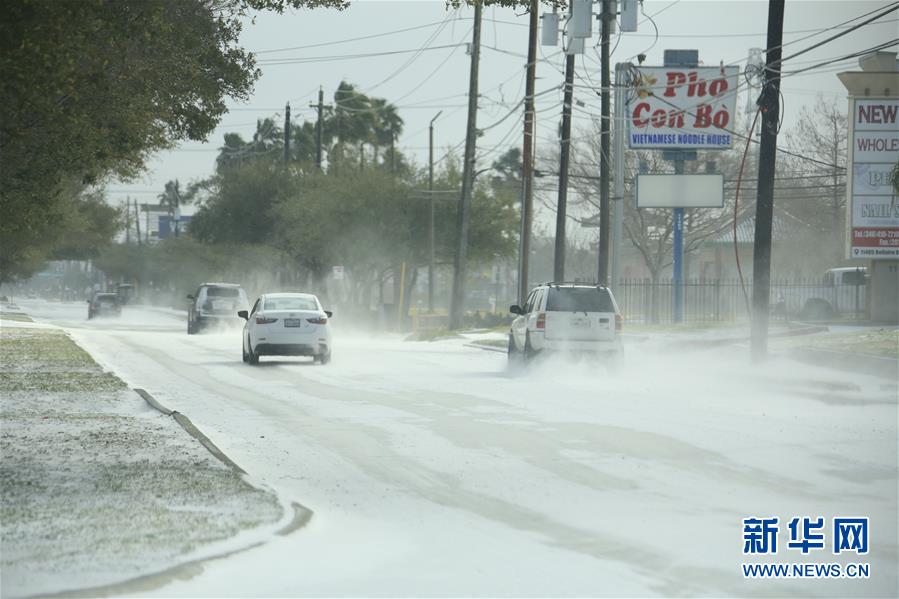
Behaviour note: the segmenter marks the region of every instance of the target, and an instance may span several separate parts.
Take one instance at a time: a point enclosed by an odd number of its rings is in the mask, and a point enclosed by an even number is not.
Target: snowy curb
[[[840,370],[871,375],[895,381],[899,378],[899,360],[892,358],[843,352],[825,349],[795,348],[787,351],[786,355],[792,359],[803,363],[827,367]]]
[[[156,400],[150,393],[143,389],[135,388],[134,391],[140,395],[150,406],[165,415],[173,417],[183,429],[196,439],[215,457],[224,464],[242,475],[248,474],[225,454],[184,415],[180,412],[168,409]],[[291,506],[294,510],[294,516],[288,524],[277,531],[278,535],[285,536],[303,527],[312,517],[313,511],[297,502],[290,502]]]
[[[144,389],[134,389],[150,406],[168,416],[172,416],[186,432],[195,438],[215,457],[220,461],[234,470],[241,474],[248,474],[243,469],[227,456],[184,415],[176,411],[170,410],[163,406]]]
[[[666,347],[677,347],[683,349],[704,349],[713,348],[749,342],[751,337],[742,337],[707,338],[673,341],[667,344]],[[780,338],[815,334],[829,331],[828,327],[820,326],[806,326],[804,327],[769,333],[768,338]]]
[[[503,353],[507,353],[507,350],[499,347],[480,344],[475,342],[463,344],[467,347],[475,348],[494,352]]]

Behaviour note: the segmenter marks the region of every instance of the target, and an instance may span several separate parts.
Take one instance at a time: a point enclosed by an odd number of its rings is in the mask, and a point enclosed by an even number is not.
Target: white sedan
[[[332,313],[323,309],[317,297],[311,294],[297,293],[273,293],[262,295],[257,299],[249,313],[243,309],[237,315],[246,320],[243,330],[243,361],[252,365],[258,364],[260,356],[311,356],[315,362],[327,364],[331,357],[331,334],[328,321]]]

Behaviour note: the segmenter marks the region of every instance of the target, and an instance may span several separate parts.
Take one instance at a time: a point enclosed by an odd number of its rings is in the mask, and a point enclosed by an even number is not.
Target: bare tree
[[[828,101],[819,95],[814,107],[802,107],[797,123],[787,132],[786,138],[788,150],[814,160],[806,160],[796,157],[788,157],[784,160],[789,168],[793,200],[783,208],[793,215],[835,241],[830,249],[838,259],[842,256],[842,234],[845,222],[846,180],[848,121],[845,102],[839,102],[835,99]]]

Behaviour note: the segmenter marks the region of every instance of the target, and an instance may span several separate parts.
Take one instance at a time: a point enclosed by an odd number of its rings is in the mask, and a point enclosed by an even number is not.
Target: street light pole
[[[433,190],[434,174],[434,158],[433,154],[434,136],[434,123],[438,117],[443,113],[441,109],[431,120],[429,126],[429,182],[428,186],[429,192],[429,254],[428,277],[428,309],[431,314],[434,310],[433,302],[434,282],[435,242],[435,203]]]

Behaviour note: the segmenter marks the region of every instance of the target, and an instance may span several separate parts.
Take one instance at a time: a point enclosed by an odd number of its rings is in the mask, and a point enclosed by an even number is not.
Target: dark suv
[[[246,294],[242,287],[238,284],[228,283],[205,283],[198,288],[195,294],[186,296],[189,300],[187,334],[195,334],[210,325],[216,324],[223,325],[235,325],[242,324],[241,320],[235,316],[238,310],[248,310],[249,306]]]
[[[98,292],[93,294],[92,298],[88,302],[88,319],[92,319],[101,316],[121,316],[121,305],[118,297],[116,293],[110,293]]]

